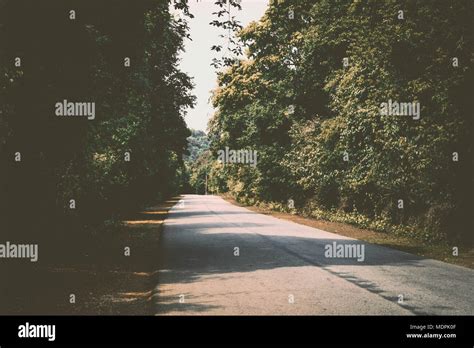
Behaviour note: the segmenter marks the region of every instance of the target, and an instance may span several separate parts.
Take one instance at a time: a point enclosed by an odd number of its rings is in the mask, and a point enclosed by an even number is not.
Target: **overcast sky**
[[[212,20],[217,19],[211,14],[218,8],[214,4],[215,0],[189,0],[190,12],[196,17],[193,19],[189,20],[191,40],[186,40],[185,47],[185,52],[181,54],[181,58],[180,69],[191,76],[195,85],[194,94],[197,98],[197,104],[195,108],[188,110],[186,121],[189,128],[206,130],[208,120],[214,111],[209,101],[210,95],[210,91],[216,87],[216,77],[214,68],[211,66],[212,58],[216,57],[216,53],[210,50],[211,46],[219,42],[218,34],[225,34],[225,31],[209,25]],[[234,13],[239,21],[245,26],[252,21],[261,19],[268,5],[268,0],[242,0],[242,10],[233,9]]]

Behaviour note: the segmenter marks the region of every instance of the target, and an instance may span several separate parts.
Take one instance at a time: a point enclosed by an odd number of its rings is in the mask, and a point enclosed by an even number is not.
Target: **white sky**
[[[185,52],[181,54],[181,58],[180,67],[182,71],[188,73],[193,79],[195,86],[193,93],[197,98],[197,102],[194,109],[189,109],[186,118],[186,122],[189,128],[203,130],[207,130],[207,122],[214,112],[209,100],[211,95],[210,91],[217,87],[215,69],[210,65],[214,57],[217,57],[215,52],[210,50],[211,46],[219,42],[219,35],[227,32],[208,24],[213,20],[217,18],[211,14],[219,7],[214,4],[215,0],[189,0],[190,12],[196,17],[189,20],[190,32],[192,40],[186,40],[185,45]],[[252,21],[261,19],[268,5],[269,0],[241,0],[242,9],[240,12],[235,8],[232,10],[237,19],[245,26]]]

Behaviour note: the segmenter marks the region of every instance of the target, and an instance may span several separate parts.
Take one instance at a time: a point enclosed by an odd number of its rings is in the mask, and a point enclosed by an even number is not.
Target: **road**
[[[185,195],[181,201],[171,209],[162,234],[160,246],[160,265],[153,297],[156,315],[461,315],[474,313],[474,270],[416,256],[411,254],[367,243],[291,222],[256,213],[234,205],[216,196]],[[330,258],[325,256],[326,245],[333,245],[333,241],[340,245],[364,245],[365,257],[363,261],[352,258]]]

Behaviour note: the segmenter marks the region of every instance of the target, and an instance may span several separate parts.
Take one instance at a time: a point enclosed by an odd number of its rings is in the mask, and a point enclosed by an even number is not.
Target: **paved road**
[[[161,263],[154,295],[156,314],[187,315],[319,315],[360,314],[395,315],[450,314],[457,315],[474,313],[474,271],[464,268],[359,241],[302,225],[252,212],[244,208],[235,206],[216,196],[187,195],[170,211],[162,236],[160,247]],[[363,262],[352,258],[325,258],[325,245],[364,245],[365,257]],[[403,303],[399,303],[399,295],[403,295]]]

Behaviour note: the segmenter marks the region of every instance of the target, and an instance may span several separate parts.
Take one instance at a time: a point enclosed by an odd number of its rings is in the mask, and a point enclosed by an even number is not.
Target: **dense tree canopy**
[[[0,1],[0,151],[2,164],[0,208],[5,217],[2,229],[16,236],[34,234],[34,230],[57,232],[95,223],[155,199],[183,190],[204,193],[207,176],[208,192],[229,192],[249,202],[272,201],[283,205],[291,198],[298,209],[313,216],[346,221],[381,230],[409,232],[428,240],[451,238],[469,239],[470,207],[473,184],[472,116],[473,3],[467,0],[445,1],[272,0],[263,19],[242,29],[229,12],[231,7],[240,8],[240,2],[216,0],[216,20],[209,24],[226,31],[238,31],[237,39],[229,37],[228,54],[209,63],[220,69],[213,101],[217,111],[209,124],[210,150],[206,134],[188,131],[184,122],[185,109],[194,105],[191,79],[178,69],[178,55],[189,32],[185,18],[170,14],[170,1],[113,2],[11,1]],[[95,102],[96,119],[57,117],[53,106],[64,100]],[[258,150],[258,165],[224,164],[215,160],[218,151],[225,148]],[[420,117],[382,115],[381,104],[390,101],[420,104]],[[173,1],[171,5],[190,17],[186,1]],[[23,219],[25,203],[32,218]],[[217,44],[211,48],[218,52],[226,50]]]
[[[214,175],[222,177],[220,190],[228,190],[240,198],[252,201],[272,201],[283,202],[293,198],[297,207],[313,216],[340,219],[380,230],[409,232],[428,240],[448,238],[469,240],[472,229],[471,205],[473,190],[472,112],[473,24],[474,4],[470,1],[369,1],[300,0],[296,1],[272,1],[261,22],[251,24],[237,34],[246,48],[246,56],[220,73],[219,86],[214,95],[214,103],[217,111],[209,126],[214,154],[226,146],[234,149],[249,148],[259,150],[259,161],[256,168],[239,164],[221,166]],[[381,104],[390,101],[420,103],[420,117],[386,116],[381,113]]]
[[[80,1],[74,2],[52,1],[15,1],[3,1],[0,13],[0,102],[1,202],[3,231],[17,237],[32,235],[36,238],[49,233],[69,234],[77,226],[81,228],[180,190],[183,168],[182,157],[186,150],[189,133],[184,121],[185,109],[194,105],[191,79],[178,69],[178,53],[183,47],[183,39],[188,35],[186,21],[171,14],[167,1]],[[95,119],[55,116],[55,103],[65,100],[76,102],[96,102]],[[186,12],[186,3],[182,2],[175,5]],[[16,66],[17,58],[21,58],[21,64]],[[76,208],[71,208],[72,198]]]

